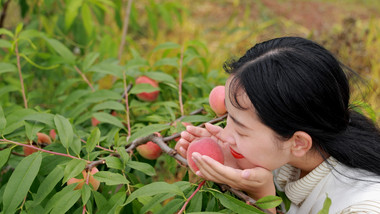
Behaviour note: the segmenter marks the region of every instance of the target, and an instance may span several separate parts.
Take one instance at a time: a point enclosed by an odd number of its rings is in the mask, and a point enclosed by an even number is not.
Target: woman
[[[350,95],[349,84],[341,64],[329,51],[312,41],[297,37],[284,37],[270,40],[256,45],[249,50],[240,59],[226,63],[224,68],[230,75],[225,85],[226,91],[227,124],[225,128],[207,124],[205,129],[188,125],[175,148],[182,156],[186,156],[186,150],[189,144],[197,138],[210,136],[217,140],[224,150],[226,163],[223,165],[206,156],[202,156],[198,153],[193,153],[193,158],[200,170],[196,174],[208,180],[229,185],[234,188],[242,190],[255,199],[276,194],[276,188],[284,192],[292,203],[288,213],[318,213],[322,208],[327,195],[331,200],[330,213],[351,213],[355,212],[380,213],[380,131],[369,119],[351,109],[349,103]],[[275,209],[270,210],[275,214]]]

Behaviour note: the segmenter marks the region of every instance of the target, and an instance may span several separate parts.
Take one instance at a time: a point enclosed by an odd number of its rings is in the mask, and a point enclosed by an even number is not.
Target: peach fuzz
[[[197,151],[199,154],[208,156],[221,163],[224,164],[224,157],[222,149],[218,144],[217,142],[210,138],[205,137],[207,138],[201,138],[191,143],[190,144],[187,150],[187,158],[188,164],[190,168],[194,173],[198,171],[199,169],[196,165],[192,158],[192,154]]]
[[[67,181],[67,185],[69,185],[74,183],[78,183],[76,187],[74,188],[75,190],[80,189],[81,189],[86,181],[87,177],[87,173],[86,170],[84,170],[82,171],[83,179],[72,178]],[[95,168],[92,168],[90,173],[89,180],[89,185],[93,187],[95,191],[99,188],[100,184],[100,182],[94,178],[93,177],[92,175],[100,171],[98,169],[94,167]]]
[[[209,102],[210,106],[215,113],[219,116],[220,116],[226,113],[225,100],[225,86],[220,86],[222,85],[218,86],[217,86],[212,89],[209,95]]]
[[[37,133],[37,145],[44,144],[51,144],[51,140],[49,136],[47,134],[41,133]],[[24,155],[27,156],[33,153],[38,151],[39,150],[27,147],[23,147]]]
[[[156,100],[159,94],[159,90],[151,92],[143,92],[136,95],[140,100],[147,101],[151,102]],[[143,83],[152,85],[154,87],[158,88],[158,83],[154,80],[148,77],[144,76],[141,76],[137,78],[135,82],[137,84],[143,84]]]

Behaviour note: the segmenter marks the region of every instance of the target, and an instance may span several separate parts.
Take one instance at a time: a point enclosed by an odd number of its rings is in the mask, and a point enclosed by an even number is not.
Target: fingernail
[[[247,170],[243,170],[242,174],[242,178],[248,179],[250,175],[250,172]]]
[[[202,176],[202,175],[200,171],[197,171],[195,174],[198,176]]]

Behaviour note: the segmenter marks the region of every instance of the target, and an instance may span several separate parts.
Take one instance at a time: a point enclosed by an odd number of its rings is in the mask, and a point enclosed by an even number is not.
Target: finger
[[[192,126],[188,126],[187,125],[186,130],[189,134],[191,134],[195,137],[210,137],[211,135],[209,131],[204,128]]]
[[[218,126],[210,124],[211,123],[207,123],[206,122],[205,127],[209,133],[210,133],[224,143],[228,142],[231,143],[233,142],[233,138],[224,135],[223,128],[222,128]]]
[[[182,138],[188,141],[189,142],[191,142],[195,140],[196,138],[197,137],[192,134],[186,131],[182,131],[181,134],[181,138]]]
[[[182,156],[186,158],[187,156],[187,149],[190,143],[186,140],[182,138],[177,142],[177,144],[175,146],[175,150]]]
[[[220,183],[224,183],[226,184],[233,185],[240,176],[240,170],[235,169],[230,167],[227,167],[215,160],[209,157],[204,155],[200,155],[199,153],[193,153],[193,158],[197,165],[201,173],[202,177],[206,178],[205,179]]]
[[[254,167],[256,168],[249,169],[245,169],[241,171],[241,179],[242,177],[244,181],[245,180],[252,183],[252,182],[259,183],[265,183],[268,179],[272,179],[273,177],[272,173],[268,170],[261,167]]]

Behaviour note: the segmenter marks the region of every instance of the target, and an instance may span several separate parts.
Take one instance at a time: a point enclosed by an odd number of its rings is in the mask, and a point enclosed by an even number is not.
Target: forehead
[[[243,87],[239,84],[238,80],[233,80],[233,76],[230,76],[227,80],[225,86],[225,92],[226,106],[229,105],[228,107],[230,108],[234,108],[243,111],[247,111],[255,113],[255,109],[253,105],[245,91]],[[244,109],[240,109],[236,107],[240,106]]]

